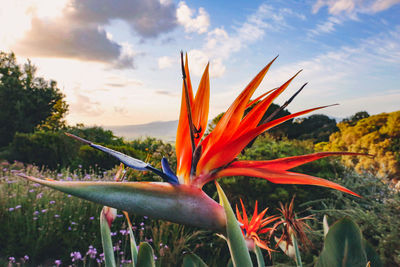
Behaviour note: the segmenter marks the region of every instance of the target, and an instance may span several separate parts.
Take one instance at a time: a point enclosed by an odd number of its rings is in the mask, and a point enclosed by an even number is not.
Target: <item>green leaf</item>
[[[301,257],[299,249],[297,240],[295,236],[293,235],[295,234],[291,234],[291,238],[293,242],[293,246],[295,251],[295,256],[296,266],[301,267],[303,266],[302,263]]]
[[[226,224],[224,209],[200,189],[196,187],[188,185],[172,185],[168,183],[160,182],[83,182],[73,181],[69,182],[44,180],[22,174],[20,176],[33,182],[41,184],[52,188],[87,200],[128,212],[132,214],[146,216],[156,219],[160,219],[170,221],[175,223],[193,226],[224,233]]]
[[[105,258],[105,263],[106,267],[114,267],[116,266],[115,262],[113,246],[111,236],[110,228],[105,215],[104,212],[104,208],[103,208],[100,215],[100,226],[102,243],[104,256]]]
[[[319,267],[332,267],[336,266],[345,267],[365,267],[367,263],[367,258],[365,250],[364,250],[362,234],[358,226],[353,221],[346,217],[333,224],[330,228],[325,240],[324,247],[316,266]]]
[[[154,252],[151,246],[146,242],[141,242],[139,248],[137,259],[137,267],[155,267],[154,256]]]
[[[255,244],[254,252],[256,255],[258,267],[264,267],[265,265],[265,263],[261,249],[256,245]]]
[[[207,267],[207,266],[202,259],[195,254],[188,254],[184,256],[183,261],[183,267]]]
[[[225,194],[222,189],[216,181],[216,185],[220,201],[225,211],[226,219],[226,224],[227,224],[226,228],[228,243],[229,248],[233,263],[234,267],[240,267],[244,266],[248,267],[253,266],[248,249],[246,245],[246,242],[230,204]]]
[[[376,252],[375,250],[367,240],[363,239],[363,243],[365,250],[367,258],[367,262],[368,261],[372,264],[369,266],[376,267],[382,267],[383,265],[382,261],[381,261],[379,256]]]
[[[134,235],[132,229],[132,225],[127,212],[124,212],[128,225],[130,240],[130,247],[132,262],[132,266],[135,267],[137,264],[137,257],[138,253],[137,246]]]

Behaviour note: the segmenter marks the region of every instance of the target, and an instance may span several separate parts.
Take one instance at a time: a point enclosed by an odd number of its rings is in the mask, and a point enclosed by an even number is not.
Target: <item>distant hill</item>
[[[153,137],[169,142],[175,142],[176,132],[178,124],[178,119],[173,121],[158,121],[145,124],[130,125],[116,126],[104,126],[104,128],[112,131],[116,136],[120,136],[125,138],[129,140],[138,138]]]

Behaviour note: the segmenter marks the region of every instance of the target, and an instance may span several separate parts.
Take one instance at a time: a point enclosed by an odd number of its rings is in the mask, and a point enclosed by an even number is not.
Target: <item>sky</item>
[[[299,70],[303,70],[275,103],[282,104],[304,83],[308,82],[307,86],[288,108],[291,113],[318,106],[339,103],[320,112],[332,117],[343,118],[364,110],[372,114],[400,110],[400,0],[324,0],[286,1],[282,0],[258,1],[226,1],[118,0],[0,0],[0,50],[7,52],[14,51],[21,65],[29,58],[38,68],[37,74],[48,80],[56,80],[69,105],[68,124],[83,123],[88,126],[95,125],[107,126],[140,124],[155,121],[178,120],[181,97],[182,79],[180,67],[180,50],[187,52],[193,87],[196,88],[206,65],[210,61],[210,119],[227,109],[236,97],[259,71],[276,56],[279,55],[254,96],[283,84]]]

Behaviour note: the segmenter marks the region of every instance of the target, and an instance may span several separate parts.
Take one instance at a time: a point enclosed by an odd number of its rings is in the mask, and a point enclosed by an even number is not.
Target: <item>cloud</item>
[[[400,3],[400,0],[340,0],[317,0],[312,9],[313,13],[317,13],[320,9],[326,6],[328,7],[328,11],[330,14],[337,15],[341,13],[353,14],[360,13],[367,13],[372,14],[383,11],[395,5]]]
[[[165,56],[158,58],[158,65],[159,69],[165,69],[171,67],[176,60],[175,60],[171,57]]]
[[[193,73],[198,76],[202,75],[203,70],[201,66],[204,66],[210,60],[210,75],[213,77],[221,77],[224,73],[226,69],[224,61],[230,58],[231,55],[239,51],[245,47],[254,43],[264,37],[267,31],[280,31],[289,27],[286,22],[286,17],[295,17],[299,19],[305,19],[303,15],[300,15],[287,8],[277,9],[265,4],[261,4],[254,13],[247,17],[245,21],[238,26],[233,28],[233,31],[229,32],[223,27],[214,28],[212,31],[208,32],[205,42],[202,48],[189,51],[191,62],[196,62],[196,64],[190,66]]]
[[[120,20],[127,23],[132,33],[143,38],[153,38],[172,30],[176,25],[176,6],[171,2],[155,0],[142,1],[123,0],[116,2],[109,0],[64,0],[64,6],[58,6],[57,16],[48,16],[46,12],[39,12],[41,4],[45,4],[46,0],[29,1],[30,4],[24,7],[25,16],[30,17],[29,27],[25,26],[26,18],[24,18],[25,23],[24,34],[10,47],[19,54],[31,57],[54,57],[71,58],[86,61],[94,61],[106,63],[114,68],[134,68],[134,50],[130,44],[114,41],[110,35],[103,28],[115,20]],[[9,13],[9,17],[14,15]]]
[[[306,81],[310,83],[290,108],[291,111],[305,108],[297,104],[306,102],[310,106],[316,106],[338,102],[342,105],[326,111],[331,115],[343,117],[361,110],[366,110],[371,113],[382,111],[394,111],[399,98],[398,85],[400,81],[397,74],[400,70],[400,42],[400,25],[392,30],[360,41],[357,46],[343,46],[329,52],[319,55],[312,59],[289,64],[279,68],[271,70],[269,82],[275,85],[279,85],[300,69],[304,69],[300,76],[293,81],[291,87],[298,88]],[[360,89],[362,96],[354,97]],[[376,96],[376,104],[372,103]],[[391,98],[397,96],[396,101]],[[394,90],[393,94],[387,91]]]
[[[175,96],[178,94],[169,91],[163,90],[158,90],[154,92],[157,94],[169,96]]]
[[[125,68],[133,67],[133,55],[123,55],[121,45],[107,38],[106,31],[93,27],[74,25],[70,25],[68,21],[46,21],[36,18],[32,18],[32,27],[30,31],[26,33],[22,40],[13,47],[17,54],[27,55],[37,57],[55,57],[70,58],[88,61],[95,61],[107,63]]]
[[[104,112],[99,102],[94,101],[89,97],[80,93],[79,88],[75,88],[74,91],[75,101],[74,101],[70,103],[70,106],[71,114],[72,112],[76,114],[85,116],[96,117],[102,115]]]
[[[199,34],[206,33],[210,24],[210,19],[208,14],[205,10],[205,9],[201,7],[199,8],[197,16],[194,15],[195,11],[189,8],[185,2],[181,1],[178,6],[176,13],[178,23],[182,25],[187,33],[195,32]]]
[[[340,19],[336,17],[332,16],[331,15],[325,22],[318,24],[317,25],[315,29],[310,30],[308,34],[309,36],[313,36],[322,34],[326,33],[330,33],[334,31],[335,31],[335,26],[340,25],[343,23],[343,19]]]

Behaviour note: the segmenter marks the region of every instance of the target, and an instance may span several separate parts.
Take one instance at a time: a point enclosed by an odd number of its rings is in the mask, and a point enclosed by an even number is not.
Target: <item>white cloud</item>
[[[122,0],[117,3],[111,0],[64,0],[60,1],[42,0],[17,0],[13,1],[3,1],[0,13],[0,48],[4,50],[14,50],[17,54],[29,57],[47,57],[70,58],[86,61],[92,61],[101,62],[116,68],[132,68],[135,54],[131,45],[113,40],[112,35],[103,29],[108,25],[114,20],[120,20],[126,23],[131,31],[142,38],[151,38],[156,37],[163,33],[170,31],[176,26],[176,5],[170,2],[155,0],[143,1]]]
[[[279,31],[289,27],[286,23],[286,17],[296,17],[300,19],[304,19],[304,16],[297,14],[291,10],[286,8],[281,9],[277,9],[262,3],[254,13],[247,17],[245,21],[238,26],[233,28],[233,32],[228,32],[225,28],[221,27],[216,28],[209,32],[208,33],[204,44],[202,48],[189,51],[189,54],[191,59],[189,62],[191,70],[195,75],[200,76],[203,71],[202,66],[204,67],[207,62],[210,61],[210,75],[213,77],[221,77],[224,73],[226,69],[224,62],[226,60],[233,54],[263,38],[267,31]],[[190,64],[190,62],[195,62],[195,64]]]
[[[200,34],[205,33],[206,33],[210,24],[210,19],[208,14],[205,9],[201,7],[199,8],[197,16],[195,15],[195,11],[189,8],[185,2],[181,1],[178,6],[177,11],[176,9],[176,14],[179,25],[180,24],[185,28],[185,32],[192,33],[190,32],[195,32]]]
[[[400,30],[400,26],[393,30],[367,39],[361,40],[357,46],[344,46],[327,53],[319,55],[312,59],[289,64],[279,68],[271,70],[269,82],[275,86],[279,85],[300,69],[305,69],[292,83],[291,88],[298,88],[306,81],[310,82],[306,88],[291,105],[290,110],[296,111],[306,108],[301,103],[307,103],[307,107],[317,106],[339,102],[340,106],[323,111],[332,116],[345,117],[361,110],[366,110],[372,114],[384,111],[388,112],[398,109],[399,97],[398,83],[400,83],[399,76],[395,74],[400,70]],[[360,89],[362,97],[354,97],[356,90],[360,96]],[[393,92],[386,94],[387,90],[395,90]]]
[[[373,14],[387,9],[395,5],[400,3],[400,0],[318,0],[313,6],[313,12],[316,13],[326,5],[330,14],[337,15],[341,13],[353,14],[356,13],[368,13]]]
[[[172,67],[176,60],[175,61],[172,57],[164,56],[159,58],[158,59],[158,65],[159,69],[164,69]]]
[[[309,31],[308,35],[310,36],[319,35],[325,33],[330,33],[334,31],[335,30],[335,26],[340,25],[343,23],[343,19],[340,19],[336,17],[332,16],[325,21],[325,22],[318,24],[317,24],[316,28]]]

